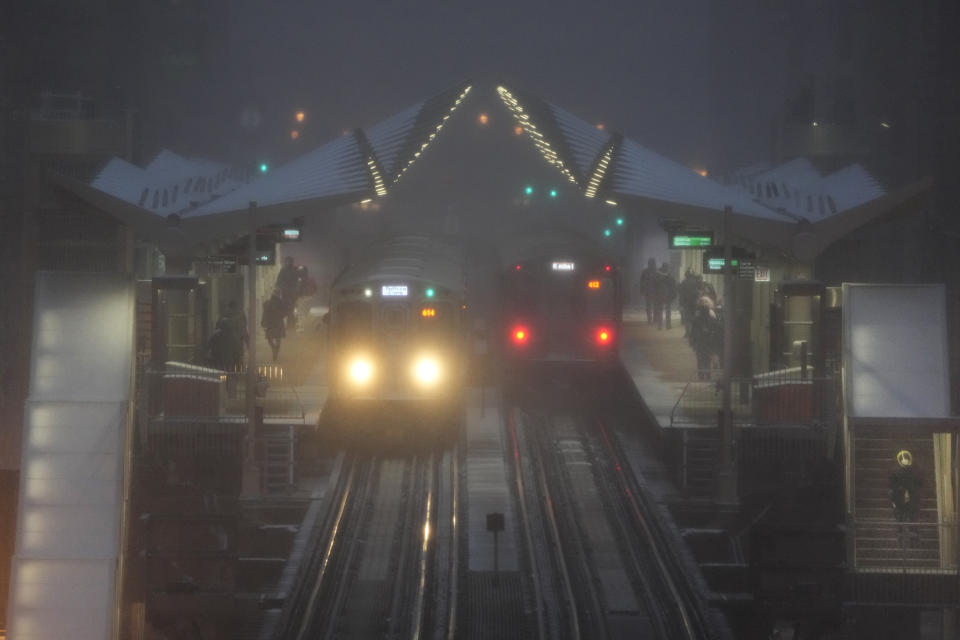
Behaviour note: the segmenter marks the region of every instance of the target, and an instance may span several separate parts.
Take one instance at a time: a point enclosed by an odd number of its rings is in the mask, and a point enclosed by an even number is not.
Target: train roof
[[[502,266],[506,268],[516,263],[535,259],[582,258],[601,260],[614,260],[609,250],[582,232],[564,227],[555,226],[533,230],[521,231],[501,241],[500,257]]]
[[[456,291],[465,291],[465,278],[463,257],[459,248],[447,242],[426,236],[406,235],[391,238],[374,244],[364,249],[361,258],[346,268],[333,283],[335,289],[363,286],[368,283],[392,280],[407,281],[422,281]]]

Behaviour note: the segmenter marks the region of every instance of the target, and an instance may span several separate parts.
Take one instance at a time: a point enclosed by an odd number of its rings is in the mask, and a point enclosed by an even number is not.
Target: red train
[[[501,357],[507,369],[515,371],[528,365],[615,365],[618,361],[618,348],[621,335],[622,295],[619,268],[602,246],[579,233],[563,229],[553,229],[515,237],[501,252],[500,307],[499,322]]]

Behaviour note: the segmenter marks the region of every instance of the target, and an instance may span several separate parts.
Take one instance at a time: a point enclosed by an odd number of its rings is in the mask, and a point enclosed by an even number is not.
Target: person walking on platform
[[[678,304],[685,337],[689,336],[690,328],[698,297],[698,282],[696,277],[691,269],[687,269],[683,280],[678,287]]]
[[[710,380],[715,357],[719,357],[722,346],[723,335],[722,322],[717,314],[713,301],[707,296],[701,296],[697,302],[692,319],[688,338],[696,356],[699,380]]]
[[[267,341],[271,348],[274,362],[278,360],[281,341],[285,336],[285,326],[284,322],[287,312],[283,300],[281,292],[275,288],[270,298],[266,300],[263,304],[261,319],[261,327],[264,328]]]
[[[221,317],[221,321],[224,321],[230,340],[232,367],[230,371],[236,372],[241,370],[244,361],[245,351],[249,344],[249,336],[246,316],[235,300],[230,300],[227,304],[224,313]]]
[[[677,294],[677,288],[676,281],[669,272],[669,264],[664,262],[659,271],[656,271],[654,285],[654,311],[656,318],[657,329],[663,329],[665,324],[667,330],[671,329],[671,308],[672,302]]]
[[[648,324],[654,324],[654,304],[656,275],[657,273],[656,262],[654,258],[650,258],[645,269],[641,273],[638,288],[645,304],[646,317]]]
[[[309,274],[307,266],[301,265],[297,267],[298,275],[297,312],[298,319],[297,322],[297,331],[302,332],[309,316],[311,303],[318,290],[316,282],[313,277]]]
[[[287,328],[292,329],[296,326],[295,307],[299,291],[299,281],[300,275],[297,269],[294,265],[294,261],[292,257],[285,257],[283,266],[278,273],[275,284],[275,290],[279,292],[284,308],[284,315],[286,319]]]

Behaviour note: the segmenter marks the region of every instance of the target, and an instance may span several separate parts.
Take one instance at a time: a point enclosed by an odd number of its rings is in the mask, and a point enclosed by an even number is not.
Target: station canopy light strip
[[[611,142],[601,156],[590,176],[585,192],[586,198],[594,198],[608,170],[616,145]]]
[[[376,194],[381,197],[387,195],[387,189],[374,157],[372,154],[367,156],[367,162],[373,181]]]
[[[577,185],[577,180],[550,143],[532,120],[530,116],[517,99],[509,90],[502,86],[498,86],[497,91],[501,99],[511,112],[517,122],[531,137],[535,145],[546,161],[556,167],[572,184]]]
[[[393,184],[397,183],[405,172],[409,169],[431,143],[439,134],[445,124],[470,91],[472,87],[471,85],[466,85],[427,136],[420,143],[418,147],[414,146],[415,150],[401,170],[396,175],[393,179]],[[431,106],[429,100],[420,112],[420,116],[423,117]],[[411,135],[415,134],[417,130],[422,129],[422,126],[413,131]],[[439,96],[433,100],[441,100],[444,96]]]

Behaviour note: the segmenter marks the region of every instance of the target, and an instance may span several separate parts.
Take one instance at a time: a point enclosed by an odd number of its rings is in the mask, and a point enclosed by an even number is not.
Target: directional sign
[[[757,265],[754,270],[754,282],[770,282],[770,266],[761,266]]]
[[[684,230],[669,233],[669,249],[703,248],[713,246],[713,230]]]

